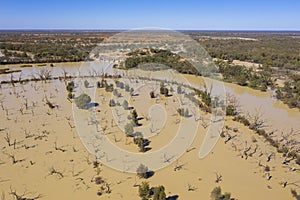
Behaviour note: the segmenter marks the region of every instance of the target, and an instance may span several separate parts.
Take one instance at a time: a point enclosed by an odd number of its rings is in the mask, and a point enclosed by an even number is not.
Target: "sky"
[[[240,0],[208,0],[204,1],[200,0],[131,0],[60,0],[0,0],[0,29],[129,29],[153,27],[180,30],[300,30],[300,0],[250,0],[246,1]]]

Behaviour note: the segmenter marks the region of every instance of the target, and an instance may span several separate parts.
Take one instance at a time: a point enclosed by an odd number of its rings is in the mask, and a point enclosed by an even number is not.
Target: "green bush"
[[[150,98],[155,98],[155,96],[154,91],[151,91],[150,94]]]
[[[138,145],[140,153],[141,152],[145,152],[145,141],[143,137],[136,137],[134,138],[134,142],[137,146]]]
[[[91,102],[91,100],[90,96],[84,93],[75,98],[75,104],[76,104],[78,108],[82,109],[86,109],[87,108],[87,104]]]
[[[113,107],[117,105],[116,104],[114,100],[115,99],[110,99],[109,103],[109,107]]]
[[[150,193],[150,187],[148,183],[149,182],[142,182],[140,186],[139,184],[139,196],[140,196],[142,200],[148,200]]]
[[[154,189],[153,200],[166,200],[166,197],[165,190],[164,186],[160,185],[162,186],[154,187]]]
[[[138,115],[135,109],[131,112],[131,118],[134,124],[137,125],[138,125]]]
[[[143,178],[148,178],[148,167],[142,164],[140,164],[136,171],[138,176],[138,177]]]
[[[234,198],[231,198],[231,194],[227,192],[226,191],[223,195],[222,192],[221,187],[219,186],[217,187],[216,187],[212,190],[211,195],[211,199],[214,200],[234,200]]]
[[[124,100],[122,104],[123,108],[126,110],[128,110],[129,109],[128,102],[127,100]]]
[[[87,89],[89,87],[89,83],[86,79],[84,82],[84,85]]]
[[[72,99],[76,96],[71,92],[68,93],[68,98],[71,99]]]
[[[125,128],[124,126],[126,136],[132,136],[132,135],[134,132],[133,125],[130,123],[129,123],[125,125]]]
[[[228,105],[226,108],[226,115],[229,116],[235,116],[236,114],[236,110],[234,106],[232,105]]]
[[[66,90],[69,92],[73,92],[75,87],[74,81],[71,81],[70,83],[69,81],[66,87]]]

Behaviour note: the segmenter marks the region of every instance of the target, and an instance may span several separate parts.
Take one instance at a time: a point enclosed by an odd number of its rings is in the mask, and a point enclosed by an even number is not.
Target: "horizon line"
[[[144,28],[146,29],[126,28],[99,28],[0,28],[0,31],[121,31],[140,30],[147,30],[147,28],[150,30],[154,30],[156,29],[151,29],[148,27]],[[207,32],[211,31],[226,32],[300,32],[300,29],[170,29],[156,28],[157,30],[161,30],[180,31],[202,31]]]

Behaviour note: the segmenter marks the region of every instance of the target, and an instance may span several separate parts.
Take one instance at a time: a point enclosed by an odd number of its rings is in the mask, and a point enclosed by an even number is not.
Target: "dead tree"
[[[236,137],[238,135],[235,135],[233,136],[228,133],[226,134],[227,138],[225,141],[225,144]]]
[[[57,142],[55,140],[54,145],[55,150],[63,152],[67,151],[61,147],[59,147],[57,146]]]
[[[0,100],[0,105],[3,111],[5,110],[4,106],[3,102],[4,104],[5,96],[3,96]]]
[[[21,73],[20,73],[18,78],[18,82],[21,83],[22,79],[22,70]]]
[[[267,175],[266,176],[267,180],[270,180],[272,178],[272,174],[271,176],[269,172],[265,174]]]
[[[230,93],[226,93],[226,104],[228,107],[228,104],[229,106],[230,104],[237,113],[240,107],[240,103],[238,99],[232,94]]]
[[[44,81],[46,84],[46,81],[50,79],[52,77],[51,72],[51,70],[47,68],[43,68],[39,70],[36,72],[36,74],[40,80]]]
[[[14,145],[11,143],[11,137],[9,133],[6,133],[6,136],[4,138],[6,142],[7,142],[9,146],[10,146]]]
[[[11,83],[13,87],[15,87],[13,74],[10,74],[10,83]]]
[[[48,100],[47,96],[45,99],[46,101],[46,106],[47,104],[49,108],[52,109],[56,108],[58,106]]]
[[[218,183],[222,181],[222,175],[220,175],[216,172],[215,171],[216,177],[215,182]]]
[[[251,157],[257,152],[258,146],[256,143],[254,150],[248,155]]]
[[[22,116],[23,114],[24,116],[24,107],[22,105],[19,109],[19,110]]]
[[[209,125],[208,121],[207,123],[206,121],[203,116],[201,119],[201,124],[204,129],[206,129]]]
[[[52,166],[49,170],[49,174],[47,175],[58,175],[56,176],[60,179],[64,177],[63,173],[57,170],[53,167]]]
[[[181,171],[179,170],[183,169],[184,164],[179,164],[178,160],[177,159],[176,164],[174,168],[174,171]]]
[[[288,148],[287,153],[285,153],[283,162],[281,163],[285,165],[287,164],[292,160],[295,158],[292,156],[290,156],[291,154],[292,151],[293,153],[295,146],[291,146],[293,147]]]
[[[16,159],[14,155],[12,154],[6,153],[12,160],[12,164],[14,164],[25,161],[25,159]]]
[[[283,181],[282,184],[283,189],[284,188],[289,185],[294,185],[298,187],[299,187],[299,185],[295,184],[299,182],[300,182],[300,181],[291,182]]]
[[[250,129],[255,130],[256,130],[265,126],[265,122],[266,122],[264,118],[263,120],[263,115],[264,115],[260,110],[262,109],[255,109],[255,111],[252,115],[248,113],[249,114],[247,114],[252,122],[249,127]]]
[[[270,162],[271,158],[276,155],[274,153],[273,151],[272,153],[268,155],[267,160],[267,162]]]
[[[9,194],[13,196],[13,198],[14,196],[16,200],[36,200],[42,198],[42,195],[40,194],[36,195],[38,196],[31,197],[27,197],[25,196],[29,193],[26,193],[26,191],[22,194],[18,194],[14,189],[13,191],[11,186],[10,188],[10,192]]]
[[[75,125],[72,125],[68,120],[68,123],[71,129],[75,128]]]
[[[197,188],[188,183],[187,187],[188,189],[188,191],[195,191],[196,189]]]

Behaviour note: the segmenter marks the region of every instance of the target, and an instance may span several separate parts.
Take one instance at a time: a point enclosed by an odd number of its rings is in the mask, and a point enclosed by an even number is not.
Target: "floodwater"
[[[300,131],[300,113],[298,109],[292,109],[282,102],[273,97],[273,91],[262,92],[262,91],[252,89],[248,87],[243,87],[235,84],[229,83],[224,83],[225,91],[230,94],[234,95],[237,99],[239,103],[239,108],[240,112],[246,115],[249,114],[252,116],[258,114],[265,122],[265,128],[268,130],[277,132],[277,134],[281,134],[281,131],[290,131],[292,127],[293,131]],[[201,83],[200,77],[189,75],[185,75],[189,81],[190,81],[194,84],[197,82]]]
[[[280,101],[276,100],[273,96],[273,91],[263,92],[246,87],[244,87],[234,84],[228,83],[224,83],[225,90],[226,92],[234,95],[238,100],[240,105],[240,109],[242,113],[246,114],[248,113],[252,115],[257,112],[260,114],[265,121],[266,128],[273,131],[277,131],[279,135],[283,131],[288,131],[292,128],[296,131],[300,130],[300,113],[298,109],[291,109]],[[92,74],[96,74],[100,75],[102,73],[112,74],[121,73],[119,74],[128,73],[125,71],[117,71],[113,69],[113,63],[105,62],[81,62],[73,63],[58,63],[54,64],[54,67],[50,67],[50,63],[45,66],[39,66],[33,63],[33,67],[28,67],[22,68],[18,65],[0,65],[0,69],[4,68],[8,68],[12,70],[22,69],[22,72],[13,73],[13,78],[18,79],[21,73],[23,79],[32,78],[33,76],[37,77],[37,73],[44,68],[50,69],[52,77],[63,76],[64,69],[68,75],[75,76],[79,75],[83,76],[87,76]],[[194,86],[199,87],[203,86],[203,78],[192,75],[180,75],[179,79],[181,78],[190,83]],[[146,72],[146,76],[150,76],[148,75],[159,77],[163,79],[165,73],[158,72],[157,75],[152,75],[156,72]],[[0,80],[10,80],[11,76],[10,74],[0,74]],[[169,73],[165,76],[175,76]]]

